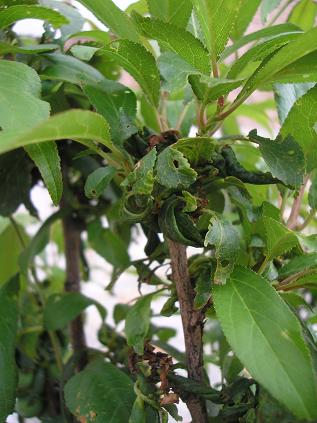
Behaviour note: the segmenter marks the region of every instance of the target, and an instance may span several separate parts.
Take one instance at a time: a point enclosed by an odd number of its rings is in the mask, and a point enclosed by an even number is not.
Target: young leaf
[[[181,152],[171,146],[166,148],[159,154],[156,165],[156,177],[158,182],[162,185],[168,188],[184,188],[188,187],[195,182],[197,175],[196,171],[190,167],[190,165],[188,161]]]
[[[266,235],[267,255],[268,259],[271,260],[276,257],[283,254],[288,251],[297,246],[299,246],[299,243],[296,234],[271,217],[264,217],[263,220]]]
[[[225,284],[227,279],[232,271],[239,251],[240,245],[238,233],[231,223],[215,216],[211,219],[205,239],[204,244],[205,246],[214,245],[215,249],[215,256],[217,260],[217,266],[214,278],[214,284]]]
[[[127,14],[123,12],[120,8],[116,6],[112,0],[79,0],[85,6],[103,23],[114,33],[118,35],[120,38],[127,39],[134,42],[139,42],[139,37],[133,23]]]
[[[4,131],[0,132],[0,154],[18,148],[38,143],[42,143],[49,140],[55,140],[72,139],[81,142],[85,145],[87,144],[86,140],[90,139],[99,142],[109,148],[113,148],[110,138],[108,125],[104,118],[96,113],[76,109],[78,110],[71,110],[55,115],[30,129],[26,130],[24,133],[12,131]]]
[[[84,189],[85,189],[85,195],[89,198],[98,198],[102,194],[113,178],[116,172],[116,169],[110,166],[105,167],[101,167],[97,169],[89,175],[86,181]]]
[[[315,22],[315,18],[317,14],[317,5],[315,1],[311,0],[300,0],[295,6],[292,11],[288,19],[288,21],[296,25],[305,31],[309,30],[313,27]]]
[[[313,128],[314,125],[317,120],[317,86],[308,91],[294,103],[286,118],[280,131],[281,136],[285,137],[291,135],[303,150],[306,157],[307,165],[307,171],[309,172],[316,166],[317,158],[316,148],[317,144],[317,135]]]
[[[100,314],[102,321],[106,318],[106,311],[102,305],[92,299],[85,296],[78,292],[66,292],[68,293],[50,295],[45,305],[43,318],[44,320],[44,327],[50,331],[55,331],[59,329],[63,329],[67,324],[80,314],[83,310],[92,305],[96,306]]]
[[[127,40],[118,40],[118,48],[111,48],[109,47],[101,50],[104,55],[113,59],[121,65],[140,85],[144,93],[148,99],[154,106],[158,106],[160,85],[160,79],[158,70],[156,64],[155,59],[150,52],[140,45]]]
[[[254,378],[277,399],[293,412],[297,417],[305,419],[316,419],[317,415],[315,400],[317,393],[316,376],[312,367],[309,350],[303,339],[300,324],[295,316],[281,299],[272,286],[263,278],[248,269],[236,267],[225,286],[214,286],[213,296],[216,312],[224,332],[235,353]]]
[[[134,169],[127,177],[122,183],[122,187],[123,186],[128,188],[128,192],[138,195],[146,195],[148,196],[152,194],[154,183],[154,168],[156,161],[157,155],[156,150],[154,147],[150,152],[143,157],[136,165]]]
[[[158,19],[167,23],[170,23],[181,28],[186,28],[189,18],[191,14],[192,8],[191,0],[147,0],[149,10],[152,16]]]
[[[17,375],[15,359],[15,349],[18,318],[17,299],[10,292],[9,285],[5,285],[0,290],[0,306],[2,315],[0,321],[0,371],[1,375],[0,382],[0,421],[5,422],[9,414],[13,413],[16,397]]]
[[[199,21],[204,34],[206,45],[210,53],[217,57],[218,57],[225,47],[228,41],[231,32],[235,24],[241,5],[241,0],[225,0],[221,1],[213,0],[192,0]]]
[[[146,37],[157,40],[165,48],[179,55],[184,60],[196,69],[203,73],[209,74],[210,70],[210,62],[208,52],[199,39],[195,38],[191,33],[168,23],[164,23],[158,19],[144,18],[134,12],[133,17],[136,23],[138,30]]]
[[[271,171],[273,175],[286,184],[298,188],[302,185],[305,170],[305,158],[301,147],[294,139],[291,135],[287,134],[284,139],[280,136],[274,141],[267,138],[258,137],[255,130],[248,133],[251,140],[259,144],[259,148],[264,159]]]
[[[58,28],[62,25],[68,23],[68,20],[62,15],[56,11],[51,9],[34,5],[17,5],[4,9],[0,10],[0,28],[5,28],[20,20],[25,19],[39,19],[48,21],[52,25],[56,28]]]
[[[125,325],[125,333],[127,337],[127,342],[129,346],[132,346],[137,354],[142,355],[144,350],[144,344],[150,325],[151,307],[152,295],[150,294],[139,298],[136,303],[131,307],[127,315]]]
[[[101,360],[92,362],[81,372],[72,377],[67,383],[65,387],[65,398],[66,404],[70,411],[80,420],[94,421],[95,423],[116,422],[128,422],[135,398],[133,390],[133,382],[126,374],[110,363],[106,363]]]

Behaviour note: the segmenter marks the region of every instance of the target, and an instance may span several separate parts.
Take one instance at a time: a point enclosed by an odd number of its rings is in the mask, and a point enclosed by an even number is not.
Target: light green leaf
[[[231,91],[243,84],[244,79],[235,80],[215,78],[208,77],[204,75],[189,75],[188,79],[193,91],[196,96],[202,103],[206,105],[216,100],[220,97],[227,94]]]
[[[193,138],[184,138],[180,139],[173,145],[173,149],[175,149],[182,153],[185,157],[194,167],[200,164],[205,163],[211,160],[212,154],[214,152],[215,148],[214,142],[212,138],[204,137],[197,137]]]
[[[0,154],[17,148],[44,142],[50,140],[55,140],[72,139],[87,145],[86,140],[93,140],[99,142],[107,147],[111,149],[112,145],[109,134],[109,128],[107,122],[99,115],[93,112],[75,109],[60,113],[53,116],[32,128],[27,130],[23,133],[13,131],[4,131],[0,132]]]
[[[284,137],[291,135],[303,150],[306,157],[307,165],[307,172],[311,171],[316,166],[317,160],[317,135],[313,128],[314,125],[317,120],[317,87],[314,87],[296,101],[287,116],[279,133]],[[316,38],[317,40],[317,33]]]
[[[144,400],[138,396],[135,400],[128,423],[146,423],[146,415],[144,403]]]
[[[89,62],[100,48],[82,45],[73,45],[70,50],[73,55],[74,56],[79,59],[85,61]]]
[[[88,234],[88,240],[91,247],[101,256],[112,265],[117,268],[125,269],[129,265],[130,259],[127,251],[127,247],[123,240],[116,234],[107,228],[103,228],[99,220],[97,219],[89,223],[87,228]]]
[[[249,133],[250,140],[258,144],[262,155],[270,170],[274,177],[276,177],[286,184],[296,188],[300,187],[303,181],[303,177],[305,172],[305,158],[301,147],[294,139],[291,135],[285,135],[285,138],[278,136],[275,141],[268,138],[259,137],[256,133],[256,129]]]
[[[197,202],[197,198],[189,192],[184,190],[183,189],[182,193],[185,200],[185,207],[183,208],[183,212],[194,212],[197,208],[198,207]]]
[[[272,286],[263,278],[248,269],[237,267],[231,275],[225,286],[214,286],[213,297],[216,311],[225,335],[236,354],[254,378],[278,400],[287,407],[297,416],[304,419],[316,419],[317,415],[316,403],[317,385],[309,350],[303,339],[300,324],[295,316],[281,299]]]
[[[129,41],[137,42],[139,41],[139,37],[135,27],[129,16],[125,13],[110,0],[79,0],[85,6],[103,23],[107,26],[110,30],[121,38],[131,40]]]
[[[117,422],[128,422],[135,398],[132,381],[126,374],[110,363],[106,363],[101,360],[92,362],[81,372],[72,377],[67,383],[65,387],[65,398],[66,404],[70,411],[80,420],[93,421],[94,423]]]
[[[196,171],[192,169],[188,161],[181,152],[171,146],[166,148],[159,154],[156,165],[156,177],[158,182],[162,185],[168,188],[184,188],[188,187],[195,182],[197,175]]]
[[[137,44],[127,40],[118,40],[118,48],[110,48],[101,49],[102,53],[118,62],[127,72],[129,72],[140,85],[144,93],[153,105],[157,106],[159,100],[160,80],[159,73],[156,64],[155,59],[152,54],[139,44]]]
[[[125,323],[125,332],[127,339],[128,346],[132,346],[137,354],[142,355],[144,351],[144,342],[150,326],[151,307],[152,295],[150,294],[139,298],[136,303],[131,307],[127,315]]]
[[[25,54],[36,54],[53,50],[57,50],[58,46],[57,44],[42,44],[30,45],[20,46],[0,41],[0,55],[4,55],[9,53],[18,54],[16,53]]]
[[[261,14],[262,22],[265,23],[269,14],[277,7],[278,7],[281,1],[282,0],[263,0],[261,6]]]
[[[317,12],[317,5],[315,1],[311,0],[300,0],[295,6],[292,11],[288,19],[288,21],[296,25],[305,31],[310,30],[314,25]]]
[[[135,2],[130,4],[125,10],[126,13],[130,15],[132,11],[135,11],[140,14],[143,15],[147,14],[149,11],[148,12],[148,7],[147,0],[139,0]]]
[[[295,247],[299,246],[299,242],[297,237],[295,233],[287,228],[282,224],[270,217],[263,217],[263,221],[266,237],[266,242],[267,250],[266,254],[269,261],[270,260],[283,254]]]
[[[120,144],[131,135],[137,131],[132,123],[135,119],[136,113],[136,98],[134,93],[127,87],[115,81],[105,80],[93,85],[86,85],[82,88],[90,101],[94,106],[97,112],[101,114],[106,119],[110,126],[112,139],[114,143]]]
[[[155,148],[154,148],[147,154],[136,164],[134,169],[127,177],[122,183],[122,187],[123,186],[128,188],[128,192],[133,194],[140,195],[144,195],[151,196],[154,184],[154,168],[156,161],[157,154]]]
[[[43,317],[44,321],[44,327],[50,331],[55,331],[63,328],[80,314],[83,310],[92,305],[96,306],[100,314],[102,320],[104,320],[106,316],[106,311],[102,305],[94,300],[85,296],[78,292],[66,292],[68,293],[56,294],[49,296],[45,305]]]
[[[189,32],[168,23],[164,23],[158,19],[144,18],[134,12],[133,17],[136,23],[138,30],[146,37],[157,40],[165,48],[179,55],[184,60],[196,69],[205,74],[209,74],[210,70],[210,62],[208,52],[200,41]]]
[[[179,56],[172,52],[163,52],[158,59],[158,64],[160,72],[164,80],[164,89],[170,92],[173,92],[183,88],[188,84],[188,75],[193,74],[199,71],[195,71],[195,68],[185,61]]]
[[[116,172],[116,169],[110,166],[105,167],[101,167],[97,169],[89,175],[86,181],[84,189],[85,189],[85,195],[89,198],[98,198],[102,194],[113,178]]]
[[[0,28],[5,28],[20,20],[25,19],[39,19],[47,21],[56,28],[58,28],[62,25],[68,23],[68,20],[62,15],[56,11],[51,9],[39,6],[31,5],[17,5],[4,9],[0,10]]]
[[[206,45],[209,51],[214,57],[218,57],[225,47],[228,41],[231,32],[234,27],[241,5],[241,0],[224,0],[220,1],[216,0],[192,0],[192,2],[204,34]]]
[[[267,40],[271,39],[275,37],[283,34],[296,33],[302,33],[302,31],[296,26],[292,24],[288,23],[285,23],[277,25],[271,26],[251,33],[244,36],[237,40],[233,45],[226,47],[226,48],[221,55],[222,60],[229,56],[236,51],[247,44],[253,41],[257,41],[262,39]],[[243,8],[239,9],[243,12]]]
[[[294,40],[290,42],[279,50],[271,59],[266,59],[259,67],[249,79],[239,94],[237,98],[241,100],[246,98],[261,84],[266,83],[273,79],[274,75],[276,74],[284,68],[317,49],[317,27],[309,31],[300,35]]]
[[[279,118],[281,124],[283,124],[289,112],[296,101],[298,99],[303,96],[306,92],[314,86],[314,83],[299,83],[295,84],[274,84],[274,91],[275,101],[277,105],[277,109]]]
[[[217,262],[217,266],[214,278],[214,284],[225,284],[227,279],[232,271],[240,248],[239,236],[233,225],[227,221],[214,216],[211,219],[205,239],[204,244],[205,246],[212,245],[215,247],[215,255]]]
[[[67,38],[70,39],[78,39],[78,41],[82,38],[92,40],[90,41],[95,41],[103,43],[105,45],[109,44],[111,42],[111,38],[108,32],[102,31],[103,30],[94,29],[96,30],[81,31],[74,33],[73,33]]]
[[[27,152],[30,157],[34,162],[38,168],[41,174],[45,184],[48,190],[54,205],[58,205],[60,201],[62,194],[63,188],[63,184],[60,163],[60,159],[56,144],[53,142],[46,142],[41,144],[36,144],[30,145],[25,148]]]
[[[315,169],[311,177],[311,185],[309,189],[308,196],[308,200],[309,206],[313,209],[317,209],[317,170]]]
[[[160,20],[177,26],[181,28],[186,28],[189,18],[191,14],[192,8],[191,0],[147,0],[149,10],[152,16]]]
[[[240,38],[248,27],[252,20],[262,0],[242,0],[241,6],[239,10],[238,15],[236,19],[235,25],[232,31],[231,36],[235,40]]]
[[[1,310],[0,329],[0,372],[1,376],[0,381],[0,421],[5,422],[9,414],[13,413],[16,398],[17,376],[15,357],[15,349],[18,317],[17,300],[10,290],[8,284],[0,289],[0,306]]]

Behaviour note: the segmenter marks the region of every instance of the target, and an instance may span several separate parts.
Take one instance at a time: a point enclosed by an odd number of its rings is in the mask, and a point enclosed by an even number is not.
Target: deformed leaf
[[[104,308],[101,304],[90,298],[89,298],[78,292],[66,292],[68,293],[55,294],[48,297],[44,310],[44,316],[43,314],[45,328],[50,331],[55,331],[59,329],[63,329],[67,324],[80,314],[83,310],[92,305],[96,306],[103,321],[106,316],[106,312]]]
[[[190,163],[194,166],[211,161],[212,157],[212,153],[214,152],[215,146],[212,138],[206,137],[197,137],[193,138],[183,138],[179,140],[174,144],[173,143],[173,148],[181,152]]]
[[[154,168],[156,161],[157,153],[154,147],[150,152],[143,157],[136,165],[134,169],[127,177],[122,183],[122,186],[127,187],[130,193],[138,195],[151,195],[153,190],[154,182]]]
[[[305,158],[301,146],[296,142],[292,136],[288,134],[283,138],[280,136],[275,140],[271,140],[267,138],[260,137],[256,134],[256,130],[249,132],[249,136],[252,141],[257,143],[264,159],[271,171],[273,175],[286,184],[296,188],[299,188],[303,182],[303,178],[305,171]]]
[[[141,45],[132,42],[128,40],[119,40],[116,48],[107,47],[99,51],[104,55],[113,59],[123,67],[139,84],[151,104],[157,106],[159,99],[160,79],[154,56]]]
[[[127,337],[127,341],[128,345],[133,347],[137,354],[142,355],[144,350],[144,344],[150,325],[151,307],[151,303],[153,296],[150,294],[139,298],[136,303],[130,308],[126,317],[125,328],[125,333]]]
[[[86,181],[84,189],[85,189],[85,195],[89,198],[98,198],[102,194],[113,178],[116,172],[116,169],[110,166],[105,167],[101,167],[97,169],[89,175]]]
[[[166,148],[159,154],[156,165],[156,178],[159,183],[164,186],[168,188],[184,188],[188,187],[195,182],[197,175],[196,171],[192,169],[188,161],[182,153],[171,146]]]
[[[316,419],[317,415],[316,403],[317,387],[317,380],[313,368],[309,350],[303,338],[301,327],[298,320],[279,296],[275,290],[266,280],[250,270],[240,267],[236,267],[226,284],[222,286],[213,286],[213,296],[216,312],[221,324],[223,331],[235,353],[254,378],[278,400],[300,418],[310,420]]]
[[[263,222],[266,235],[267,255],[268,259],[271,260],[276,257],[283,254],[288,251],[297,246],[299,246],[299,242],[297,237],[295,233],[287,228],[285,226],[274,219],[266,216],[267,217],[263,217]]]
[[[205,246],[214,245],[215,249],[215,256],[217,260],[217,266],[214,278],[214,284],[224,284],[232,271],[239,251],[240,245],[238,233],[231,223],[215,216],[211,218],[210,222],[204,243]]]
[[[1,310],[0,329],[0,372],[1,376],[0,381],[0,421],[5,422],[9,414],[13,412],[16,399],[17,373],[15,359],[15,349],[17,329],[18,319],[18,315],[17,300],[14,295],[10,292],[9,285],[7,284],[0,289],[0,306]]]
[[[92,421],[96,423],[115,422],[128,422],[135,398],[132,381],[125,373],[118,369],[115,365],[98,360],[92,362],[82,371],[71,378],[67,383],[65,387],[65,398],[66,404],[70,411],[80,420]]]
[[[67,19],[57,11],[44,7],[33,5],[17,5],[4,9],[0,10],[0,28],[5,28],[18,21],[24,19],[39,19],[48,21],[52,25],[57,28],[64,24],[68,23]]]
[[[195,38],[191,33],[168,23],[164,23],[157,19],[145,18],[135,13],[134,12],[133,16],[139,31],[145,36],[156,40],[168,50],[178,54],[182,59],[201,72],[205,74],[208,74],[210,70],[210,62],[208,52],[199,39]]]

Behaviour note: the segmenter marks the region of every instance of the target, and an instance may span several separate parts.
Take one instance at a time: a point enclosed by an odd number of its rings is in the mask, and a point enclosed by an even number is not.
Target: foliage
[[[89,20],[67,0],[0,0],[0,328],[0,423],[15,411],[20,420],[34,416],[45,422],[116,422],[143,423],[181,421],[184,407],[179,406],[180,399],[186,404],[194,422],[296,422],[317,421],[317,348],[316,344],[317,288],[316,222],[317,196],[317,6],[313,0],[285,1],[259,0],[138,0],[123,11],[111,0],[78,0],[99,20]],[[117,301],[112,310],[108,303],[80,293],[85,282],[94,279],[95,264],[91,257],[106,265],[103,274],[103,288]],[[92,305],[101,321],[97,334],[100,348],[88,347],[84,334],[85,316]],[[29,18],[44,21],[42,37],[20,35],[16,22]],[[115,295],[119,282],[128,291],[128,277],[137,281],[138,295],[121,303]],[[54,210],[47,218],[35,193],[46,187]],[[185,346],[179,345],[174,321],[182,322]],[[218,367],[221,377],[217,382],[208,372],[210,363]],[[158,307],[166,326],[156,319]],[[258,15],[263,23],[252,32]],[[279,118],[279,130],[271,123]],[[144,238],[144,248],[135,247]]]

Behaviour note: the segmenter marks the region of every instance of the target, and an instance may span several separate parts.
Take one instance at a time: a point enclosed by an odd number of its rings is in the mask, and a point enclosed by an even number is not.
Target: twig
[[[297,196],[294,201],[293,204],[290,215],[287,222],[287,226],[289,229],[293,229],[297,226],[297,222],[300,211],[302,201],[306,186],[309,179],[309,178],[310,177],[306,176]]]
[[[310,213],[309,214],[302,224],[298,225],[296,228],[297,231],[301,231],[306,228],[313,218],[315,217],[316,213],[316,209],[311,209]]]
[[[198,382],[203,382],[203,344],[202,340],[203,330],[203,316],[202,312],[194,309],[194,291],[190,279],[185,246],[168,239],[167,240],[171,260],[172,272],[172,277],[175,284],[179,302],[185,342],[186,355],[188,372],[188,377],[193,379]],[[187,405],[192,416],[193,422],[202,423],[207,423],[208,420],[205,402],[193,394],[187,401]]]

